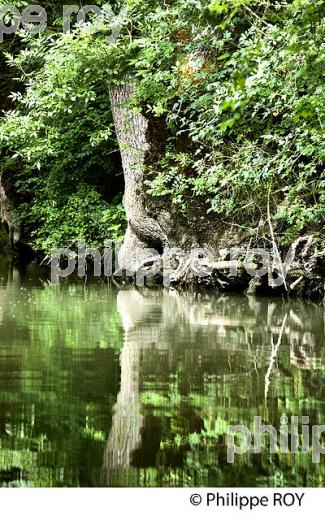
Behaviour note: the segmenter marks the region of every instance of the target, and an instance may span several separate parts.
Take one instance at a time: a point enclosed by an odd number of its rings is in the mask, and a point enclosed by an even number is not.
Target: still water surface
[[[32,265],[22,272],[5,263],[0,266],[0,486],[321,486],[325,486],[324,455],[320,464],[312,464],[311,453],[283,454],[278,451],[272,454],[266,449],[255,455],[252,450],[235,458],[234,464],[227,464],[226,432],[229,425],[242,424],[252,429],[254,416],[260,416],[264,424],[272,424],[278,429],[281,415],[309,416],[311,424],[325,424],[325,384],[324,305],[278,299],[214,295],[210,293],[156,291],[131,289],[120,291],[102,282],[88,284],[66,283],[58,287],[48,286],[45,273]]]

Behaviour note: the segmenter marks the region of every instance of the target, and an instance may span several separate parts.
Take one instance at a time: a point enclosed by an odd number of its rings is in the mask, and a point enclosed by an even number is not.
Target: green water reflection
[[[324,455],[320,464],[312,464],[311,453],[283,454],[262,450],[262,454],[254,454],[252,450],[235,458],[234,464],[227,464],[226,434],[229,424],[252,426],[254,416],[261,416],[264,423],[278,427],[281,415],[310,416],[310,424],[325,424],[324,305],[277,299],[213,295],[205,293],[135,290],[117,291],[102,281],[89,284],[65,283],[58,287],[48,286],[44,272],[32,266],[22,271],[0,263],[0,485],[5,486],[310,486],[324,486]]]

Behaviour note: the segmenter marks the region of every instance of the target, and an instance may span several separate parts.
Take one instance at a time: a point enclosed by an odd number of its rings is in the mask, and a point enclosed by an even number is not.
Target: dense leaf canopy
[[[101,31],[94,33],[92,20],[64,35],[60,31],[60,9],[53,14],[53,26],[40,36],[21,34],[17,53],[17,44],[6,55],[7,61],[20,77],[11,98],[16,108],[4,114],[0,124],[1,168],[15,171],[14,180],[22,196],[16,218],[29,230],[38,249],[48,251],[68,240],[83,237],[96,244],[109,234],[115,239],[123,234],[124,220],[121,204],[121,169],[107,91],[108,85],[122,83],[127,75],[136,78],[137,89],[133,104],[145,113],[164,119],[167,128],[164,154],[147,170],[148,193],[155,197],[166,197],[182,211],[190,214],[193,201],[200,200],[207,212],[262,234],[269,202],[278,238],[285,245],[306,230],[321,234],[324,217],[324,29],[325,4],[323,0],[220,0],[211,2],[202,0],[149,1],[127,0],[127,17],[118,39],[114,43],[107,38],[109,31],[104,19]],[[122,2],[113,6],[117,13]]]

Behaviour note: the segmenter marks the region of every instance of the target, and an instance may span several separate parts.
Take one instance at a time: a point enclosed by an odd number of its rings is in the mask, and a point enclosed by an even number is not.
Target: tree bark
[[[149,255],[143,250],[150,248],[160,250],[169,243],[166,234],[159,222],[149,214],[145,203],[144,172],[145,164],[149,160],[153,147],[149,137],[149,122],[142,114],[131,109],[127,105],[134,93],[134,84],[129,79],[122,86],[109,88],[109,92],[114,122],[122,159],[125,183],[124,205],[128,222],[128,227],[123,245],[120,251],[119,260],[120,268],[135,271],[137,266]]]
[[[20,230],[14,227],[13,220],[13,215],[14,207],[12,202],[9,197],[5,188],[5,184],[3,182],[0,178],[0,221],[5,225],[8,232],[10,247],[14,248],[15,245],[19,243],[20,239]]]

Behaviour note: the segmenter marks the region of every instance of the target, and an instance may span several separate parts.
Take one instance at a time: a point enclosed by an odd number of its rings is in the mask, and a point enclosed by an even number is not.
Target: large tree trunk
[[[166,232],[156,218],[149,215],[145,203],[144,174],[144,168],[153,150],[153,145],[149,137],[149,122],[141,113],[133,111],[127,105],[134,93],[134,87],[132,82],[128,80],[120,87],[109,87],[109,92],[113,116],[122,159],[125,182],[124,204],[128,221],[128,227],[125,238],[119,257],[119,264],[122,269],[136,271],[137,266],[144,260],[148,254],[144,252],[144,248],[153,248],[159,251],[168,243]]]
[[[239,291],[250,290],[255,291],[263,286],[266,290],[268,286],[272,287],[273,274],[249,285],[249,277],[245,269],[241,269],[238,276],[229,276],[231,250],[239,244],[241,250],[251,250],[251,236],[243,236],[243,230],[236,225],[232,226],[207,214],[205,205],[195,196],[191,201],[192,207],[188,208],[186,216],[180,214],[170,202],[157,202],[157,198],[153,201],[146,197],[145,176],[150,166],[157,164],[157,159],[164,153],[163,144],[167,139],[160,121],[132,109],[130,102],[134,94],[134,83],[126,77],[124,84],[118,87],[110,87],[109,92],[113,116],[122,159],[125,182],[124,204],[128,221],[128,226],[124,242],[119,255],[119,270],[126,270],[129,275],[143,272],[154,264],[157,256],[152,254],[152,248],[161,255],[165,247],[181,248],[187,255],[175,254],[175,272],[170,279],[173,283],[193,284],[201,277],[205,283],[210,283],[222,290]],[[288,284],[295,291],[305,291],[310,284],[310,279],[316,280],[311,291],[323,295],[324,291],[318,266],[310,268],[302,265],[300,271],[288,276]],[[190,267],[189,253],[198,248],[202,248],[201,256],[203,268],[199,278]],[[205,275],[204,262],[210,264],[213,257],[212,274]],[[189,144],[185,138],[178,142],[178,148],[186,150]],[[274,264],[272,273],[277,276],[277,269]],[[167,253],[163,259],[169,261]]]

